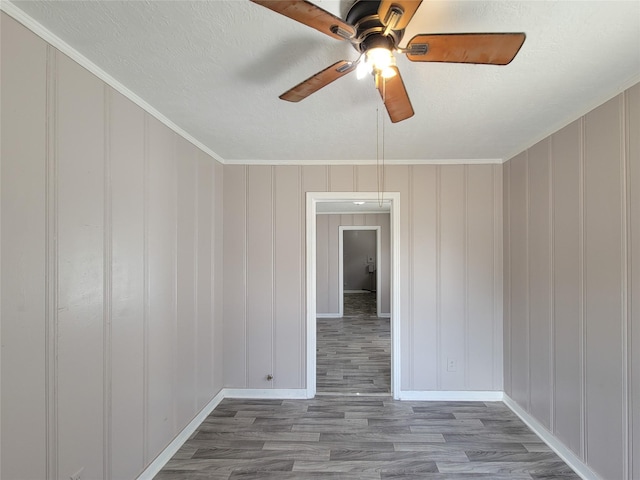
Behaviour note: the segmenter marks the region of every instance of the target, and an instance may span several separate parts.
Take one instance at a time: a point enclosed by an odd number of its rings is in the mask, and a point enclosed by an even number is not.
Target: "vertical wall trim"
[[[247,281],[248,243],[248,212],[249,190],[249,166],[245,165],[243,166],[244,186],[244,199],[243,212],[244,220],[243,263],[242,267],[243,275],[243,316],[242,321],[245,362],[245,377],[244,386],[249,387],[249,354],[247,334],[247,313],[248,309],[247,288]]]
[[[631,184],[631,145],[630,140],[632,136],[630,120],[629,94],[625,91],[625,122],[624,126],[625,138],[625,155],[626,185],[626,200],[627,210],[626,214],[627,228],[627,282],[626,286],[627,300],[626,348],[627,374],[627,409],[628,413],[627,420],[628,429],[627,433],[628,469],[628,476],[630,480],[634,472],[634,468],[640,458],[633,459],[634,446],[634,417],[639,414],[638,410],[639,404],[634,411],[633,387],[633,369],[640,367],[633,364],[633,327],[632,318],[634,313],[640,306],[633,304],[631,292],[634,287],[632,262],[633,258],[632,227],[631,215],[635,212],[632,207]]]
[[[549,403],[550,407],[549,412],[550,423],[549,427],[551,432],[555,432],[555,390],[556,386],[555,371],[555,276],[554,272],[555,266],[554,246],[555,244],[555,234],[554,230],[555,220],[553,181],[553,136],[551,136],[547,144],[548,148],[548,173],[549,211],[548,210],[549,226],[549,320],[549,343],[550,347],[549,352],[550,357],[549,362],[549,379],[550,383],[549,396]]]
[[[178,414],[178,401],[176,392],[176,388],[179,384],[178,379],[178,333],[179,329],[178,320],[178,249],[179,200],[178,175],[178,136],[175,132],[171,132],[173,143],[172,165],[173,171],[173,177],[172,181],[173,193],[174,222],[173,227],[173,269],[172,273],[173,285],[173,316],[172,320],[173,328],[172,356],[173,364],[173,383],[171,391],[172,395],[172,422],[173,426],[172,433],[174,434],[179,431],[177,422]]]
[[[508,280],[505,284],[508,289],[508,293],[505,297],[507,304],[507,320],[506,324],[508,331],[508,358],[504,359],[505,365],[509,365],[509,383],[508,394],[512,396],[512,382],[513,378],[512,369],[512,315],[512,274],[511,270],[512,262],[511,233],[511,224],[510,220],[511,208],[510,196],[511,190],[511,167],[510,163],[506,165],[506,190],[503,194],[503,200],[506,205],[506,215],[505,215],[507,226],[506,230],[507,241],[503,248],[507,247],[507,260],[508,264],[506,269]],[[503,350],[505,344],[503,339]]]
[[[46,420],[47,424],[46,453],[46,474],[48,480],[58,479],[58,412],[57,381],[58,367],[57,363],[58,311],[58,199],[57,193],[58,179],[57,150],[57,51],[51,46],[47,44],[46,57],[46,132],[47,138],[45,158],[46,179],[45,208],[46,221],[45,230],[46,243],[45,260],[45,276],[46,280],[45,301],[46,371],[45,389],[46,393]]]
[[[148,465],[151,461],[149,449],[149,322],[150,300],[150,279],[149,256],[149,192],[150,152],[149,115],[144,113],[143,140],[143,410],[143,464]]]
[[[579,226],[580,231],[579,240],[579,250],[580,262],[579,267],[580,289],[579,314],[579,333],[580,377],[580,417],[581,423],[580,428],[581,432],[580,439],[580,454],[582,459],[588,464],[586,411],[587,407],[586,390],[586,378],[587,374],[586,367],[586,288],[586,238],[585,234],[586,228],[585,180],[586,172],[585,158],[586,140],[585,136],[586,124],[586,115],[580,119],[579,143]]]
[[[306,255],[306,238],[305,215],[306,211],[304,207],[303,197],[304,193],[304,170],[302,166],[297,166],[298,174],[297,199],[298,217],[300,221],[298,230],[299,242],[301,249],[300,251],[302,255]],[[306,363],[306,353],[303,353],[300,346],[306,346],[306,322],[303,322],[299,332],[300,336],[298,351],[301,364],[299,370],[299,381],[298,385],[308,388],[305,381]],[[302,297],[299,303],[299,319],[305,319],[306,297],[306,284],[305,271],[306,265],[303,260],[297,274],[299,275],[298,282],[302,287]]]
[[[307,237],[309,229],[307,224],[311,220],[307,218],[307,210],[305,184],[305,167],[298,166],[299,171],[298,202],[300,225],[300,238],[301,254],[305,256],[301,262],[299,271],[300,279],[300,283],[302,287],[302,299],[300,303],[300,319],[306,319],[307,315],[308,298],[307,293],[307,274],[308,263],[306,259],[307,254]],[[307,372],[309,368],[307,362],[309,346],[306,339],[310,336],[307,329],[309,328],[308,321],[304,321],[300,331],[300,345],[304,346],[304,353],[301,353],[301,367],[299,373],[300,386],[304,385],[308,393],[310,390],[310,382],[307,381]],[[325,183],[327,167],[324,167],[325,171]]]
[[[193,274],[193,283],[194,287],[193,292],[194,332],[195,334],[193,338],[194,346],[193,350],[194,372],[195,383],[194,388],[193,403],[194,413],[200,410],[200,395],[199,356],[200,352],[199,331],[200,322],[199,307],[199,254],[200,212],[199,163],[199,154],[194,149],[193,156],[194,167],[193,172],[194,204],[194,230],[193,243],[194,251],[192,259],[194,265]],[[212,282],[211,285],[210,295],[213,296],[215,291]],[[214,256],[214,252],[211,247],[210,255]],[[215,184],[211,184],[211,189],[215,188]],[[206,392],[207,388],[203,386],[202,390]],[[212,169],[215,169],[215,165],[212,165]],[[213,348],[213,343],[210,347]]]
[[[316,302],[317,254],[316,250],[317,240],[316,227],[317,227],[315,198],[311,192],[306,192],[305,199],[305,209],[306,219],[305,230],[306,234],[305,239],[305,287],[306,309],[306,384],[307,398],[313,398],[316,394],[316,365],[317,361],[316,346],[316,319],[317,309]]]
[[[631,351],[630,344],[631,334],[630,315],[631,309],[630,300],[631,271],[630,264],[631,254],[630,250],[631,240],[630,234],[631,230],[631,223],[630,212],[631,208],[629,164],[629,147],[627,113],[627,91],[619,97],[620,108],[621,156],[621,203],[622,221],[621,250],[622,256],[621,260],[622,286],[622,336],[621,340],[622,346],[622,358],[623,406],[622,410],[623,440],[624,449],[623,454],[623,472],[624,478],[631,479],[632,470],[631,459],[631,435],[632,431],[631,422],[632,418],[629,408],[631,404],[631,384],[629,355]]]
[[[442,167],[439,164],[436,168],[436,360],[436,384],[437,390],[441,389],[442,366],[441,351],[441,261],[441,211],[442,207],[441,203],[441,171]]]
[[[525,235],[526,274],[525,303],[526,343],[526,347],[527,379],[526,384],[527,392],[527,412],[531,412],[531,372],[532,368],[531,361],[531,324],[530,320],[531,314],[531,304],[530,300],[531,294],[530,290],[531,284],[530,277],[531,271],[530,264],[531,260],[530,253],[530,227],[531,217],[530,194],[530,166],[529,149],[525,154],[525,208],[526,212]]]
[[[45,112],[44,121],[45,143],[47,138],[47,113],[46,108],[48,104],[46,95],[48,90],[48,45],[45,51]],[[2,397],[3,399],[1,378],[2,366],[2,356],[0,351],[0,474],[2,471],[2,450],[1,445],[2,433]],[[1,246],[2,242],[2,216],[1,201],[2,170],[1,166],[2,162],[1,147],[0,149],[0,272],[2,268],[2,250]],[[47,397],[46,384],[47,368],[46,364],[48,359],[46,355],[47,351],[47,341],[46,334],[47,326],[46,321],[44,325],[45,337],[45,399],[45,420],[46,420]],[[0,346],[2,346],[2,317],[1,313],[2,295],[3,290],[2,285],[2,277],[0,274]],[[45,421],[45,476],[47,475],[46,463],[47,443],[46,445],[47,429],[47,425]],[[46,145],[44,157],[45,161],[43,166],[45,173],[47,170],[47,162]],[[44,227],[46,232],[47,215],[46,217],[46,190],[45,190],[45,210]],[[47,259],[46,255],[47,245],[45,235],[45,270],[46,268]],[[44,309],[45,311],[45,320],[46,318],[47,305],[45,301]],[[45,275],[45,283],[47,278]],[[0,17],[0,22],[3,20]],[[45,183],[45,189],[46,189],[46,182]],[[1,119],[0,126],[1,128]],[[1,31],[0,36],[1,39]],[[1,44],[0,49],[1,52]],[[46,293],[46,285],[45,290]]]
[[[112,427],[111,423],[112,409],[111,396],[112,374],[112,268],[113,261],[112,236],[112,201],[111,156],[111,88],[105,84],[104,90],[104,179],[103,246],[104,250],[103,261],[103,479],[111,479],[112,455]]]
[[[2,397],[3,399],[2,390],[2,383],[0,378],[0,474],[2,471],[2,453],[1,442],[2,434],[1,436],[2,428]],[[2,267],[2,256],[1,254],[2,250],[1,246],[2,242],[2,223],[1,221],[2,215],[0,212],[0,271]],[[48,84],[48,68],[47,70],[48,63],[46,60],[46,49],[45,52],[45,94],[46,95]],[[2,286],[2,279],[0,274],[0,312],[1,314],[2,294],[3,291]],[[2,316],[0,313],[0,346],[3,345],[2,340]],[[45,354],[45,411],[46,413],[46,363],[47,359]],[[46,109],[47,101],[45,95],[45,121],[44,127],[45,133],[45,142],[47,129],[46,124]],[[1,192],[2,179],[1,156],[1,152],[0,154],[0,194]],[[0,374],[2,371],[2,356],[0,352]],[[45,156],[44,170],[46,173],[46,146],[45,149]],[[45,442],[45,476],[46,474],[46,444]],[[47,219],[45,210],[45,229]],[[45,352],[46,354],[46,334],[45,334]],[[2,211],[1,206],[1,194],[0,197],[0,211]],[[46,236],[45,238],[45,256],[46,254]],[[46,425],[45,425],[45,438],[47,434]],[[47,309],[47,305],[45,302],[45,313]],[[45,257],[45,266],[46,264],[46,255]],[[45,331],[46,333],[46,324],[45,322]],[[1,120],[0,122],[0,128],[1,126]],[[46,183],[45,188],[46,190]],[[46,209],[46,202],[45,207]]]
[[[408,335],[411,340],[407,346],[409,363],[409,389],[414,390],[415,373],[414,366],[414,311],[414,290],[415,286],[414,269],[414,262],[409,262],[409,276],[408,295],[409,299],[408,326]],[[415,178],[414,171],[414,165],[408,167],[409,178],[408,187],[408,198],[407,205],[409,222],[408,223],[408,255],[412,260],[414,253],[414,230],[413,228],[414,220],[413,216],[414,212],[414,196],[413,198],[414,187],[413,183]],[[378,252],[380,251],[379,239],[377,239],[376,247]],[[378,284],[380,279],[379,269],[377,269]],[[381,312],[379,302],[377,302],[378,312]],[[380,292],[379,287],[376,291]]]
[[[220,257],[221,264],[218,268],[218,261],[217,255],[219,242],[218,238],[223,238],[223,231],[218,232],[217,217],[217,208],[218,204],[217,197],[217,178],[218,174],[224,175],[222,168],[217,172],[216,166],[217,162],[213,161],[210,177],[211,187],[208,198],[210,205],[210,247],[211,251],[210,262],[210,283],[212,291],[209,296],[209,302],[210,308],[208,321],[211,322],[210,336],[211,346],[210,357],[211,365],[214,367],[211,373],[210,381],[214,391],[219,387],[216,369],[216,341],[218,332],[216,328],[216,324],[221,324],[221,319],[216,315],[217,300],[222,297],[217,294],[223,289],[219,285],[221,280],[216,273],[217,269],[222,267],[223,261]],[[223,191],[218,198],[223,199]]]
[[[491,344],[492,366],[491,375],[491,383],[492,389],[496,389],[495,375],[496,373],[496,347],[495,343],[496,333],[496,315],[497,306],[496,295],[497,291],[496,286],[496,282],[499,274],[496,263],[495,246],[496,248],[496,190],[496,175],[497,169],[502,167],[493,165],[491,170],[492,174],[491,179],[491,191],[492,195],[491,206],[492,211],[491,224],[491,229],[492,235],[491,239],[492,271],[492,310],[491,327],[492,331]]]
[[[463,383],[465,390],[469,388],[468,381],[468,372],[469,368],[468,364],[469,356],[469,337],[468,333],[469,327],[469,267],[468,269],[469,253],[468,198],[469,181],[468,180],[469,169],[468,165],[464,165],[463,170],[463,225],[464,231],[463,235],[464,247],[463,252],[464,276],[463,285],[463,298],[464,296],[463,309],[464,337],[463,340],[464,345],[463,378]]]
[[[271,323],[271,361],[270,372],[274,377],[269,388],[274,388],[278,378],[275,371],[276,363],[275,357],[277,332],[276,312],[276,291],[277,287],[276,280],[276,228],[275,228],[277,217],[275,202],[276,182],[275,166],[270,166],[271,180],[271,197],[270,201],[271,207],[271,260]]]

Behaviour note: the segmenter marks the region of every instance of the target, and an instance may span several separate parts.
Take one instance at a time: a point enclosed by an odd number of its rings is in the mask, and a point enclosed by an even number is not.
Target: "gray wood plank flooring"
[[[344,318],[318,318],[316,325],[316,389],[319,394],[333,393],[346,394],[390,394],[390,369],[391,365],[390,322],[388,318],[377,318],[376,313],[376,302],[375,293],[357,293],[344,295]]]
[[[484,479],[505,480],[578,480],[578,476],[501,402],[424,402],[396,401],[388,397],[342,396],[322,396],[309,400],[266,400],[224,399],[156,477],[157,480],[246,479],[316,479],[405,480],[409,479],[456,480]]]
[[[473,479],[512,480],[575,480],[580,478],[501,402],[401,402],[384,395],[390,393],[390,341],[389,320],[375,317],[375,301],[371,305],[371,295],[357,294],[349,302],[348,319],[317,319],[317,389],[322,395],[310,400],[256,400],[224,399],[157,476],[157,480],[315,479],[370,480],[469,480]]]
[[[356,317],[360,316],[373,317],[377,316],[376,299],[376,292],[361,292],[357,293],[344,293],[343,314],[346,317]]]

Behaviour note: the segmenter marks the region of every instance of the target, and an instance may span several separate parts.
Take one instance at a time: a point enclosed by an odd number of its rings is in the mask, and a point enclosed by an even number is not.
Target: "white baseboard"
[[[233,398],[256,399],[307,399],[308,397],[306,389],[241,389],[225,388],[222,390],[223,398]]]
[[[502,401],[567,464],[584,480],[603,480],[592,470],[576,455],[554,436],[539,422],[502,391],[399,391],[397,399],[408,401]],[[154,460],[141,474],[137,480],[152,480],[195,431],[204,420],[224,398],[269,399],[308,399],[307,389],[245,389],[223,388],[174,439]]]
[[[421,401],[502,401],[504,394],[502,391],[400,391],[397,396],[400,400]]]
[[[572,451],[567,447],[539,422],[521,407],[505,393],[503,402],[537,435],[568,465],[584,480],[601,480],[601,478]]]
[[[194,418],[174,439],[154,460],[140,475],[137,480],[152,480],[190,437],[207,417],[224,398],[224,388],[197,414]]]
[[[377,316],[380,318],[391,318],[391,314],[389,313],[382,313]]]
[[[317,313],[316,316],[316,318],[341,318],[341,315],[338,313]]]

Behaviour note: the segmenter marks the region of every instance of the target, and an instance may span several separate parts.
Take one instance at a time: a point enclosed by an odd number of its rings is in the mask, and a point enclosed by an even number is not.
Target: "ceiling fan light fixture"
[[[391,66],[385,68],[380,71],[380,76],[381,74],[382,78],[388,79],[394,77],[397,73],[395,69],[391,68]]]
[[[408,26],[423,0],[354,0],[344,20],[314,4],[311,0],[250,0],[277,13],[315,29],[338,40],[347,40],[361,56],[355,61],[341,60],[315,74],[279,96],[285,101],[298,102],[352,71],[356,69],[358,78],[364,78],[368,72],[373,75],[376,88],[380,94],[391,121],[395,123],[408,119],[415,114],[403,81],[397,66],[393,52],[403,53],[411,62],[433,62],[496,65],[508,65],[519,51],[526,37],[525,32],[481,33],[462,33],[416,34],[403,49],[399,47]]]
[[[370,64],[373,70],[381,72],[396,64],[395,59],[390,49],[381,47],[375,47],[367,50],[365,55],[366,57],[366,62]]]

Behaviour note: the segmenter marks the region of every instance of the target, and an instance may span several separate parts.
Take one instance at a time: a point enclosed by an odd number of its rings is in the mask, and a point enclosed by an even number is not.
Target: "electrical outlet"
[[[447,371],[450,372],[456,372],[457,370],[457,363],[455,359],[449,358],[447,360]]]
[[[82,474],[84,470],[84,467],[82,467],[74,474],[70,475],[69,479],[72,480],[82,480]]]

